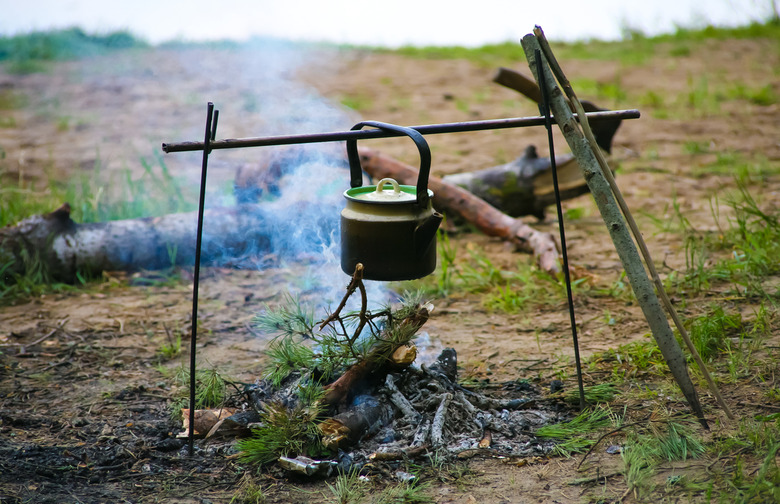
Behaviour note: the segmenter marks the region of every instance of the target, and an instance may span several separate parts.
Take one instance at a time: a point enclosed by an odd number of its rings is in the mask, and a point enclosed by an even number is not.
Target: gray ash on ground
[[[366,472],[374,470],[391,469],[409,459],[422,459],[434,457],[438,460],[455,460],[475,457],[525,457],[546,455],[553,449],[554,441],[536,438],[534,432],[541,426],[560,422],[572,414],[560,401],[547,400],[537,386],[525,380],[516,380],[493,386],[483,392],[468,389],[457,382],[457,355],[454,349],[446,348],[432,365],[411,366],[401,371],[371,378],[343,404],[331,411],[331,418],[339,419],[352,428],[351,432],[340,439],[324,439],[337,455],[328,460],[314,460],[303,457],[294,459],[282,458],[282,466],[292,471],[310,475],[332,474],[336,469],[343,471],[356,470]],[[257,386],[255,398],[258,410],[266,400],[280,400],[279,391],[273,392],[266,384]],[[289,386],[281,394],[290,402]]]

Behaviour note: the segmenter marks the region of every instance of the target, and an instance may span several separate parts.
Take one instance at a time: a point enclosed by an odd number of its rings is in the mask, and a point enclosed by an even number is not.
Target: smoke
[[[328,143],[237,149],[224,156],[222,151],[214,151],[210,158],[210,179],[215,171],[217,180],[235,176],[233,187],[217,181],[217,187],[225,188],[209,195],[208,202],[210,206],[258,201],[264,227],[262,240],[252,236],[256,230],[247,230],[246,248],[231,249],[221,246],[218,234],[209,234],[208,222],[204,223],[204,250],[209,250],[213,262],[246,268],[294,267],[302,280],[288,287],[291,294],[304,294],[303,290],[316,293],[317,309],[322,312],[338,304],[350,277],[340,269],[339,219],[344,202],[343,192],[349,187],[349,172],[343,143]],[[254,39],[237,50],[229,51],[222,60],[200,61],[198,75],[211,75],[209,84],[221,116],[217,138],[269,136],[347,130],[360,119],[350,112],[326,99],[298,79],[297,73],[314,65],[323,69],[323,51],[312,52],[303,46],[264,39]],[[393,297],[383,283],[366,281],[371,305],[385,305]],[[223,112],[237,107],[242,111],[239,115]],[[219,99],[225,99],[225,107],[218,104]]]

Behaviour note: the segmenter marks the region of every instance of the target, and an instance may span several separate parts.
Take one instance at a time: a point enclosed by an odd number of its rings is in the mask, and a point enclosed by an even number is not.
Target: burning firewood
[[[457,355],[454,349],[445,349],[433,365],[417,367],[409,361],[417,352],[411,349],[412,340],[427,319],[431,308],[414,295],[403,300],[400,308],[385,308],[373,313],[368,310],[362,287],[361,268],[357,267],[339,306],[322,321],[316,322],[312,313],[291,297],[286,305],[258,316],[261,328],[279,335],[268,350],[273,362],[264,378],[248,396],[250,402],[260,413],[261,423],[250,438],[239,440],[242,457],[246,462],[262,464],[277,461],[288,470],[313,475],[317,466],[338,464],[341,470],[358,469],[365,463],[378,464],[399,458],[420,456],[430,450],[455,457],[464,450],[482,449],[481,453],[527,454],[544,452],[549,446],[531,442],[531,427],[544,423],[558,414],[535,409],[535,400],[516,396],[488,397],[458,384]],[[359,293],[358,307],[348,312],[349,298]]]
[[[551,273],[556,273],[560,271],[557,246],[551,234],[538,231],[523,222],[508,215],[466,190],[436,177],[430,176],[427,184],[434,194],[434,207],[450,215],[456,215],[475,225],[481,231],[490,236],[500,237],[513,243],[520,249],[533,253],[542,269]],[[361,166],[373,179],[392,178],[403,184],[415,185],[418,175],[416,169],[412,167],[376,151],[364,148],[360,150]]]

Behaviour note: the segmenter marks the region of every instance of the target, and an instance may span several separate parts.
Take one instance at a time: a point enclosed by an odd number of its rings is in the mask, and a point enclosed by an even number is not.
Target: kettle
[[[393,179],[382,179],[374,186],[362,186],[362,170],[355,140],[347,140],[346,146],[350,169],[350,188],[344,192],[346,204],[341,213],[341,267],[344,272],[352,275],[358,262],[364,264],[363,279],[393,281],[421,278],[433,272],[436,266],[436,234],[443,216],[432,208],[433,192],[427,188],[431,158],[430,148],[422,135],[414,129],[375,121],[363,121],[354,126],[351,130],[358,130],[366,126],[401,133],[408,136],[416,143],[420,156],[420,165],[417,186],[402,185]]]

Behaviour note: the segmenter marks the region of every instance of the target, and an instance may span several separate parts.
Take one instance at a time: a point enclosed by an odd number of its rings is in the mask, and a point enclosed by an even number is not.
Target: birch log
[[[66,203],[53,212],[28,218],[13,226],[0,229],[0,265],[12,263],[5,273],[23,273],[33,262],[42,265],[54,281],[73,282],[78,273],[98,274],[103,271],[135,271],[143,269],[162,269],[174,265],[190,265],[194,263],[197,217],[195,212],[172,214],[158,217],[78,224],[70,218],[70,206]],[[279,219],[279,209],[258,205],[241,205],[230,208],[206,209],[202,257],[204,263],[219,263],[243,257],[255,258],[270,251],[294,250],[296,245],[315,234],[317,230],[333,230],[337,227],[338,211],[334,209],[333,216],[323,212],[312,204],[298,203],[285,207],[281,213],[289,218]],[[323,215],[317,218],[294,220],[290,215]]]

